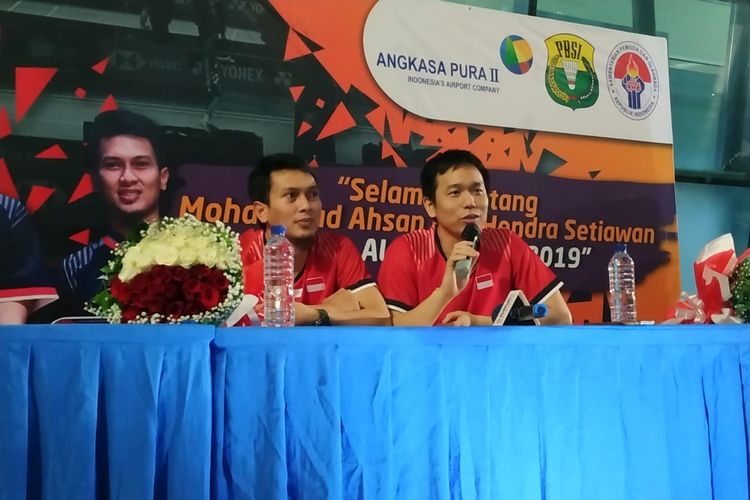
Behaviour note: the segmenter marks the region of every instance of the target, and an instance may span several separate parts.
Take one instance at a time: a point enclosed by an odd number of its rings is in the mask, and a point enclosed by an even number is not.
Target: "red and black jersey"
[[[333,233],[317,233],[302,270],[295,278],[295,296],[297,301],[309,305],[321,304],[323,300],[340,289],[348,289],[354,292],[375,284],[366,269],[359,253],[349,238]],[[246,294],[251,294],[263,298],[263,255],[264,235],[263,231],[251,229],[241,235],[242,255]]]
[[[434,324],[440,324],[447,313],[454,311],[466,311],[473,314],[490,316],[494,308],[505,301],[508,293],[513,290],[522,290],[531,303],[543,302],[562,286],[562,282],[556,277],[526,243],[510,230],[489,228],[482,231],[480,253],[470,275],[469,281],[465,288],[445,306]],[[446,257],[441,250],[434,227],[420,230],[397,237],[388,247],[378,275],[378,285],[389,308],[395,311],[406,312],[420,304],[440,286],[446,265]]]

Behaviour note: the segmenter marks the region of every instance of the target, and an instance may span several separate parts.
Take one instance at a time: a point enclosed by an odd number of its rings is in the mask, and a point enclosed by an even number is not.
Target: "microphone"
[[[480,230],[476,224],[471,223],[466,225],[461,235],[462,240],[473,242],[473,246],[476,250],[479,244]],[[470,273],[471,267],[471,258],[467,258],[457,262],[456,262],[454,270],[457,279],[463,280],[467,279]]]
[[[546,317],[548,313],[548,306],[543,303],[539,303],[532,305],[523,305],[518,307],[512,308],[502,324],[506,325],[521,324],[532,324],[534,319],[540,319]],[[500,304],[493,310],[492,317],[493,322],[496,321],[504,305],[505,304]]]
[[[513,290],[508,293],[505,301],[494,309],[492,314],[493,326],[512,325],[531,325],[539,323],[535,320],[546,317],[548,313],[548,308],[546,304],[538,303],[530,306],[522,290]]]

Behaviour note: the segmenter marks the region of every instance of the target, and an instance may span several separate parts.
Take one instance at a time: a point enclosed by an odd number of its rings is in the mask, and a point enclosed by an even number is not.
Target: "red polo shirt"
[[[350,239],[339,234],[327,232],[318,232],[315,237],[302,270],[295,278],[295,296],[297,301],[309,305],[317,305],[322,303],[324,299],[343,288],[356,292],[368,286],[375,286],[375,282],[370,276],[366,269],[359,253]],[[263,259],[264,231],[251,228],[240,236],[245,284],[244,292],[263,298]]]
[[[466,311],[473,314],[491,316],[493,309],[504,302],[507,295],[511,290],[522,290],[531,303],[543,302],[562,286],[562,282],[556,277],[526,243],[510,230],[488,228],[481,231],[479,256],[465,288],[447,304],[434,323],[439,325],[447,313],[454,311]],[[420,230],[397,237],[388,247],[378,275],[378,285],[389,308],[396,311],[407,312],[421,303],[441,284],[447,259],[441,250],[434,227]]]

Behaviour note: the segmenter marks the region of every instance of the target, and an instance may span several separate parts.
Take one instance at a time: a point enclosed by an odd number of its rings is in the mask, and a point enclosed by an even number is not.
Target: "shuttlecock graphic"
[[[575,88],[576,84],[576,76],[578,72],[578,61],[570,59],[563,59],[562,61],[564,72],[566,76],[568,85],[571,90]]]

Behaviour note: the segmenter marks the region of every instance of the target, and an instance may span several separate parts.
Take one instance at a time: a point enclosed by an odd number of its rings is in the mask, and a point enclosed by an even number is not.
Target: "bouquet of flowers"
[[[750,247],[738,258],[738,262],[733,271],[730,277],[730,288],[732,295],[732,303],[736,316],[740,318],[746,322],[750,322],[750,257]]]
[[[702,248],[694,265],[694,270],[697,294],[691,296],[684,292],[668,314],[669,319],[665,323],[739,323],[750,320],[750,259],[747,259],[750,250],[745,251],[738,259],[735,253],[734,243],[731,234],[725,234],[708,243]]]
[[[106,289],[96,295],[86,307],[89,312],[107,318],[110,323],[177,323],[186,322],[212,324],[221,324],[242,300],[242,268],[238,235],[219,221],[213,224],[201,222],[189,214],[179,218],[166,217],[138,231],[135,236],[119,244],[113,251],[113,256],[103,270]]]

